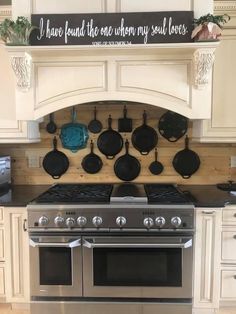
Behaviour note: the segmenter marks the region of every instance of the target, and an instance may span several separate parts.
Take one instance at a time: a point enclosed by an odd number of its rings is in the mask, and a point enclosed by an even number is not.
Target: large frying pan
[[[114,171],[117,177],[122,180],[125,181],[131,181],[133,180],[139,175],[141,168],[139,160],[137,159],[133,156],[129,154],[129,142],[130,141],[126,140],[125,145],[126,153],[118,158],[115,163],[114,166]]]
[[[199,168],[200,164],[200,159],[197,153],[189,149],[189,140],[188,136],[186,136],[185,141],[185,148],[177,153],[174,157],[173,161],[172,162],[174,169],[185,179],[187,179],[191,177],[191,175],[195,173]]]
[[[83,159],[81,164],[83,168],[86,172],[90,174],[94,174],[100,171],[103,165],[103,163],[100,157],[93,152],[94,148],[94,145],[92,139],[90,144],[91,152],[83,158]]]
[[[46,172],[50,175],[51,175],[53,179],[59,179],[67,170],[69,166],[69,161],[66,155],[62,152],[58,150],[57,149],[57,142],[56,135],[53,140],[53,150],[46,154],[43,160],[43,167]]]
[[[147,125],[146,120],[147,120],[147,116],[146,111],[144,111],[143,116],[143,123],[140,127],[136,128],[132,134],[131,140],[134,147],[143,155],[147,155],[150,151],[156,147],[158,141],[158,137],[157,133],[154,128],[151,127]]]
[[[123,145],[123,139],[121,135],[116,131],[112,129],[111,124],[112,126],[112,120],[111,115],[109,115],[108,122],[108,129],[100,134],[97,141],[97,146],[101,153],[105,155],[107,159],[114,159],[115,155],[119,153],[122,149]]]

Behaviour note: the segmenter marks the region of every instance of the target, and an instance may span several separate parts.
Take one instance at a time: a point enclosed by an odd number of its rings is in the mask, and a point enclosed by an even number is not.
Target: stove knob
[[[48,225],[49,224],[49,220],[46,216],[42,216],[40,217],[38,223],[39,221],[39,226],[44,227]]]
[[[145,218],[143,222],[144,226],[148,229],[150,229],[154,224],[154,220],[152,218],[148,217],[149,218]]]
[[[173,217],[171,220],[171,224],[176,228],[177,228],[181,225],[182,221],[181,218],[176,216],[177,217]]]
[[[75,219],[71,217],[70,217],[66,219],[66,224],[68,228],[72,228],[75,224]]]
[[[94,218],[93,216],[92,222],[95,227],[99,228],[99,227],[102,223],[103,222],[101,217],[97,216],[95,216]]]
[[[62,227],[62,226],[64,222],[64,218],[60,216],[57,216],[54,220],[55,225],[58,227]]]
[[[122,216],[120,216],[116,218],[116,223],[121,229],[126,223],[126,218]]]
[[[155,220],[155,222],[156,226],[160,228],[164,226],[165,224],[165,218],[160,216],[161,217],[157,217]]]
[[[86,225],[87,221],[86,217],[82,216],[81,216],[77,218],[77,222],[78,226],[82,228],[83,227]]]

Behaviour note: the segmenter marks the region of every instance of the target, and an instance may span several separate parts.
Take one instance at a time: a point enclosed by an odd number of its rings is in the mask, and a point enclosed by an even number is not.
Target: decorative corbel
[[[201,89],[205,87],[209,82],[210,78],[211,70],[213,66],[215,58],[214,49],[209,49],[205,48],[207,49],[197,49],[194,53],[193,57],[194,75],[194,84],[197,88]]]
[[[16,53],[15,55],[11,57],[11,64],[17,80],[17,87],[23,92],[25,92],[29,90],[31,86],[31,80],[32,64],[32,60],[31,56],[27,53],[17,55]]]

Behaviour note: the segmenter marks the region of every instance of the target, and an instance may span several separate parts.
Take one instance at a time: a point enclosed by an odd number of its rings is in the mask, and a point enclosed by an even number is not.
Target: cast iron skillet
[[[131,181],[135,179],[139,174],[141,169],[140,161],[133,156],[129,154],[129,141],[127,140],[126,139],[125,146],[126,153],[118,158],[115,163],[114,166],[114,171],[117,177],[122,180],[125,181]]]
[[[189,149],[189,140],[188,136],[186,136],[185,141],[185,149],[184,149],[180,151],[175,155],[173,160],[172,163],[175,170],[185,179],[187,179],[191,177],[191,175],[195,173],[199,168],[200,164],[200,159],[197,153]]]
[[[131,140],[134,147],[143,155],[147,155],[157,144],[158,140],[158,136],[156,130],[146,124],[147,115],[145,110],[143,116],[143,123],[140,127],[136,128],[132,134]]]
[[[90,144],[91,152],[83,158],[82,162],[81,163],[82,166],[85,171],[90,174],[94,174],[100,171],[103,165],[103,163],[100,157],[93,152],[94,146],[94,144],[92,140]]]
[[[98,120],[97,119],[97,110],[95,105],[94,110],[94,119],[89,122],[88,127],[89,131],[92,133],[100,133],[102,129],[102,123]]]
[[[188,127],[188,119],[185,117],[177,113],[171,111],[167,111],[164,115],[162,115],[159,121],[158,127],[160,134],[170,142],[175,142],[179,139],[186,134]]]
[[[62,152],[57,150],[57,142],[56,135],[53,140],[53,150],[46,154],[43,160],[43,167],[46,172],[50,175],[51,175],[53,179],[59,179],[67,170],[69,166],[69,161],[66,155]]]
[[[97,146],[101,153],[105,155],[107,159],[114,159],[115,155],[119,153],[122,149],[123,145],[123,141],[122,136],[116,131],[111,128],[112,120],[111,115],[109,115],[108,122],[108,129],[100,134],[97,140]]]
[[[164,168],[162,164],[162,163],[157,160],[158,155],[157,148],[155,148],[155,161],[154,161],[149,165],[149,169],[151,173],[155,175],[159,175],[161,172],[162,174],[162,172]]]
[[[47,132],[51,134],[54,134],[56,132],[57,128],[57,126],[54,121],[54,115],[52,112],[49,116],[50,121],[49,122],[46,127]]]

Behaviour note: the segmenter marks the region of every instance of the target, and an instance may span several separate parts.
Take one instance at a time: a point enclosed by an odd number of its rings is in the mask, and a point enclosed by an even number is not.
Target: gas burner
[[[168,184],[145,184],[144,186],[148,199],[148,203],[169,204],[186,204],[190,203],[189,201],[181,191],[177,189],[174,185]]]
[[[112,190],[112,185],[108,184],[58,184],[53,186],[34,200],[37,203],[78,203],[109,203]]]

